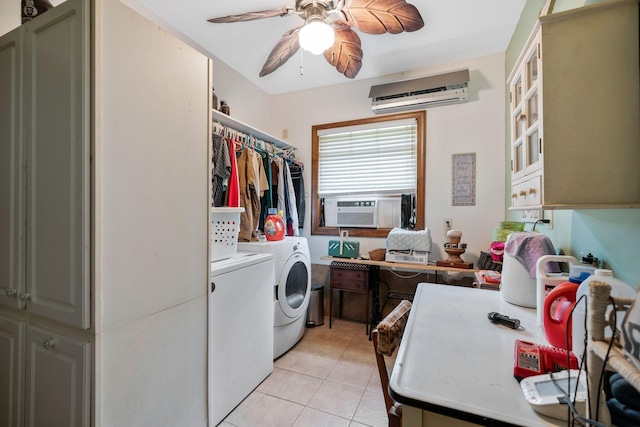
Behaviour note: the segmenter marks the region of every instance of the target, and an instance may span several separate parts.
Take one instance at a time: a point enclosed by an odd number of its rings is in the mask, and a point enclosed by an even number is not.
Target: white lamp
[[[307,24],[300,30],[299,41],[301,47],[315,55],[321,54],[327,49],[333,45],[335,37],[333,28],[324,22],[321,17],[313,18],[313,17],[309,19]]]

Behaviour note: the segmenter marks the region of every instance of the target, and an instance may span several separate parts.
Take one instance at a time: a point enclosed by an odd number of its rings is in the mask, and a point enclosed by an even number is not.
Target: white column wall
[[[95,202],[95,300],[96,354],[95,358],[96,426],[147,425],[175,425],[206,426],[207,375],[208,203],[208,102],[210,77],[209,59],[116,0],[96,0],[95,107]]]

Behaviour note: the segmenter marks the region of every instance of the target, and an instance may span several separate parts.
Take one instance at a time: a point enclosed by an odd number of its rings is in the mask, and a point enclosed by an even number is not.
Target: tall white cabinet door
[[[10,427],[21,427],[23,424],[24,401],[23,397],[24,389],[24,363],[25,323],[23,322],[4,317],[0,317],[0,425]]]
[[[90,99],[90,42],[88,10],[90,1],[68,0],[24,26],[24,97],[25,145],[27,161],[27,242],[26,301],[30,312],[83,328],[90,327],[90,309],[89,296],[90,274],[89,242],[90,232],[90,129],[89,125]]]
[[[82,427],[90,425],[90,391],[91,379],[90,366],[91,348],[90,343],[77,341],[31,326],[27,330],[26,349],[27,353],[26,376],[26,405],[25,426],[32,427],[53,425]]]
[[[22,190],[22,167],[24,160],[21,138],[21,100],[20,96],[21,80],[21,47],[20,38],[22,33],[17,29],[0,38],[0,201],[0,270],[0,304],[18,306],[18,291],[22,290],[24,277],[24,194]]]

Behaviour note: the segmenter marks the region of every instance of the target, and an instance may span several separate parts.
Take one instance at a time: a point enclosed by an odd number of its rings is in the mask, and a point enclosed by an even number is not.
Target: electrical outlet
[[[284,139],[288,139],[288,129],[284,129],[282,132],[282,138]]]
[[[445,233],[452,229],[453,227],[452,219],[450,218],[444,218],[444,229]]]

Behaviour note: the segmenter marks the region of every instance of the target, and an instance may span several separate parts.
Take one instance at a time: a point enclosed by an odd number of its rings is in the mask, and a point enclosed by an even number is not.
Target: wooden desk
[[[355,259],[326,256],[322,256],[320,259],[334,262],[355,264],[358,265],[364,265],[369,267],[369,285],[372,293],[373,303],[373,308],[371,314],[369,329],[369,338],[371,338],[370,333],[372,329],[376,327],[381,318],[381,311],[379,294],[380,268],[395,270],[404,270],[418,272],[434,272],[436,284],[438,281],[438,272],[451,272],[472,274],[479,271],[478,269],[468,269],[442,266],[438,266],[434,264],[420,264],[400,263],[381,261],[377,261],[362,259]],[[368,310],[368,292],[367,294],[367,312]],[[332,300],[332,291],[330,291],[330,297]]]
[[[450,267],[446,266],[438,266],[434,264],[419,264],[401,263],[382,261],[377,261],[361,259],[356,259],[342,258],[327,256],[322,256],[320,260],[336,261],[347,262],[357,264],[361,264],[394,270],[399,269],[419,272],[430,271],[434,272],[436,275],[436,283],[438,283],[438,272],[444,272],[467,273],[471,274],[480,271],[480,270],[472,268],[471,269]]]
[[[420,283],[417,288],[409,318],[392,372],[389,385],[390,394],[403,405],[403,427],[432,425],[467,426],[475,424],[500,426],[515,425],[538,426],[563,426],[566,422],[538,415],[525,400],[519,384],[513,377],[514,344],[516,339],[546,344],[542,332],[538,330],[535,310],[512,305],[503,300],[498,291]],[[519,331],[489,322],[487,314],[493,311],[520,319],[522,327]]]
[[[372,289],[370,277],[370,266],[342,261],[334,261],[331,263],[330,284],[330,295],[329,300],[330,304],[329,315],[329,328],[332,328],[333,306],[333,298],[334,290],[337,290],[339,295],[338,307],[339,317],[341,317],[341,300],[340,295],[342,291],[351,292],[364,293],[366,296],[366,318],[369,322],[369,294]],[[365,329],[365,334],[370,335],[370,325],[366,322]]]

